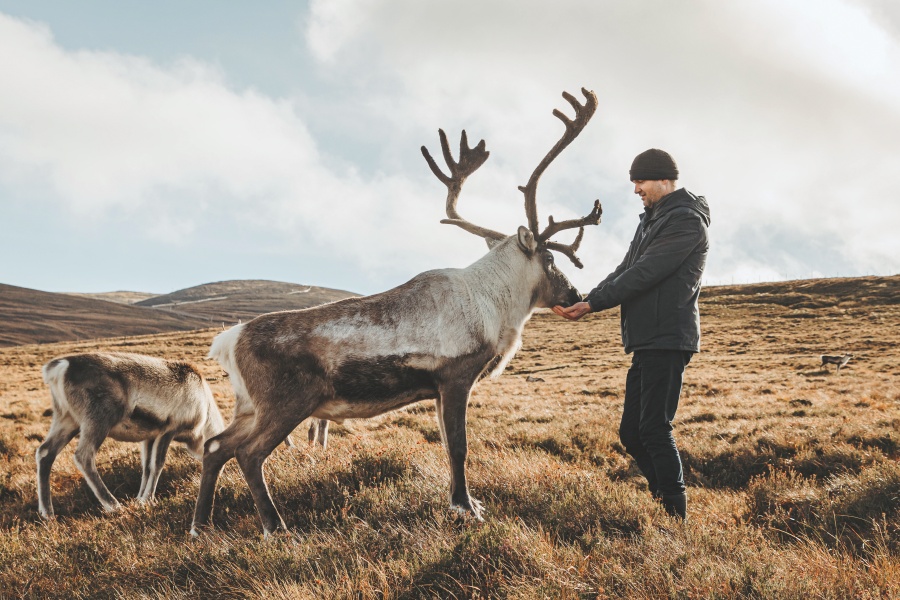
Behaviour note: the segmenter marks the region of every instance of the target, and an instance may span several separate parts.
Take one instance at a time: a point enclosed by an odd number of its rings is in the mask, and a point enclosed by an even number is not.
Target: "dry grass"
[[[448,470],[430,402],[377,419],[334,426],[329,452],[277,450],[266,465],[272,493],[293,533],[263,542],[252,501],[234,462],[225,467],[217,496],[214,532],[197,541],[187,537],[200,467],[180,449],[172,450],[153,507],[128,502],[118,515],[104,516],[71,461],[72,446],[57,461],[52,480],[57,520],[45,524],[37,518],[33,454],[47,430],[49,398],[40,380],[39,366],[53,355],[91,349],[125,350],[193,360],[201,365],[226,413],[231,408],[231,391],[217,366],[204,358],[213,330],[104,341],[0,349],[0,597],[273,598],[561,597],[566,598],[900,598],[900,363],[900,309],[896,293],[861,298],[846,292],[783,287],[763,293],[717,287],[703,299],[704,350],[689,367],[676,433],[683,451],[689,488],[689,521],[682,526],[668,518],[652,500],[616,436],[627,358],[620,349],[616,311],[573,324],[549,315],[537,315],[526,329],[523,349],[500,379],[482,384],[474,393],[469,413],[471,490],[488,508],[485,524],[459,521],[447,511]],[[97,458],[106,483],[121,500],[135,497],[140,480],[137,446],[107,442]],[[819,367],[818,354],[853,352],[856,358],[839,373]]]

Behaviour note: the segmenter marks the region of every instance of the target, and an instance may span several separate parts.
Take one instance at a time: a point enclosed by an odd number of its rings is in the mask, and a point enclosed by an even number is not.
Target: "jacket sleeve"
[[[589,294],[586,300],[591,306],[592,311],[598,311],[614,307],[650,289],[667,277],[674,273],[696,247],[707,242],[707,234],[706,227],[697,213],[691,211],[681,214],[673,215],[651,242],[641,257],[630,268],[622,268],[624,263],[609,277]]]

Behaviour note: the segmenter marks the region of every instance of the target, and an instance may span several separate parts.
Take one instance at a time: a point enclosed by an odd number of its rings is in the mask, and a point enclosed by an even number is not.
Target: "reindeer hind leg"
[[[263,472],[263,464],[272,452],[298,424],[305,419],[307,415],[297,418],[285,418],[285,415],[261,414],[257,419],[253,428],[245,438],[244,442],[235,450],[235,456],[254,499],[262,524],[265,537],[279,530],[286,530],[286,526],[270,496]]]
[[[107,512],[113,512],[120,508],[120,504],[105,485],[96,468],[96,452],[107,436],[110,428],[98,423],[87,422],[82,426],[78,445],[74,455],[74,462],[83,475],[86,482],[95,496]]]
[[[190,532],[192,536],[198,536],[200,529],[209,525],[213,508],[213,502],[217,481],[223,467],[229,460],[235,456],[235,449],[246,437],[252,428],[255,416],[253,412],[236,415],[230,425],[220,434],[211,438],[205,442],[200,485],[196,502],[194,516]]]
[[[154,499],[155,493],[162,470],[164,466],[167,453],[169,446],[176,432],[170,432],[160,436],[152,441],[152,446],[147,463],[149,467],[146,484],[138,498],[142,502],[148,502]]]
[[[74,420],[67,416],[60,417],[55,413],[47,436],[36,452],[38,506],[40,515],[45,518],[52,518],[54,514],[49,480],[52,467],[58,454],[79,432],[79,426]]]

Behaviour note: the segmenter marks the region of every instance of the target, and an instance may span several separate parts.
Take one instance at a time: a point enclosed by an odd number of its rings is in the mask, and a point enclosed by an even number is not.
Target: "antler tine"
[[[548,220],[548,225],[540,235],[536,238],[539,242],[547,240],[560,231],[576,228],[582,228],[587,225],[596,225],[600,223],[602,212],[602,207],[599,200],[595,200],[593,207],[590,213],[583,218],[563,221],[556,223],[551,215]]]
[[[449,187],[452,182],[451,178],[444,174],[430,154],[426,147],[423,144],[421,151],[427,163],[434,174],[439,180]],[[449,152],[449,148],[445,132],[439,128],[439,135],[441,142],[442,149],[445,153],[445,159],[453,174],[453,168],[452,155],[448,160]]]
[[[580,226],[579,231],[573,244],[567,245],[555,242],[546,242],[544,246],[548,249],[557,251],[563,254],[569,258],[577,268],[582,269],[583,265],[576,255],[578,249],[583,238],[584,228]]]
[[[421,146],[422,153],[435,176],[447,186],[446,213],[449,218],[441,220],[441,223],[456,225],[469,232],[489,240],[503,240],[507,235],[471,223],[460,216],[456,209],[459,194],[466,179],[486,161],[490,153],[486,150],[484,140],[480,141],[474,148],[469,148],[466,132],[462,131],[460,143],[459,160],[454,161],[445,132],[439,128],[439,134],[443,156],[450,172],[450,177],[443,173],[434,160],[425,146]]]
[[[597,107],[597,95],[583,87],[581,91],[585,98],[585,104],[579,103],[576,98],[567,92],[563,92],[563,98],[575,109],[575,119],[570,119],[558,109],[554,109],[553,114],[562,121],[565,127],[565,131],[563,135],[534,170],[527,184],[518,188],[525,196],[525,209],[529,228],[535,236],[539,236],[536,202],[536,190],[538,181],[540,177],[552,161],[577,137],[593,115]]]
[[[602,208],[599,200],[595,200],[592,211],[586,216],[580,219],[575,219],[556,223],[551,216],[549,219],[549,224],[547,228],[541,236],[541,240],[547,249],[558,251],[568,257],[577,268],[583,268],[583,265],[576,255],[578,249],[583,238],[584,231],[584,227],[588,225],[595,225],[599,224],[602,213]],[[550,242],[546,241],[549,237],[558,232],[567,229],[575,228],[578,227],[579,231],[573,243],[568,245],[555,242]]]

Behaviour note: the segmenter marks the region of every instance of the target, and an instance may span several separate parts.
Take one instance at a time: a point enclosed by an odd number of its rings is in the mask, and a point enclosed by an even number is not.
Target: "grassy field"
[[[689,519],[684,525],[669,519],[653,500],[616,438],[627,364],[619,343],[617,311],[590,316],[577,324],[541,313],[526,328],[523,347],[505,374],[476,388],[469,410],[470,490],[488,508],[484,524],[456,519],[448,509],[448,469],[430,401],[376,419],[333,426],[329,451],[279,448],[265,467],[272,493],[292,533],[264,542],[251,497],[233,461],[226,466],[217,493],[214,531],[195,541],[188,536],[200,468],[180,447],[172,450],[153,506],[133,503],[140,481],[138,446],[107,441],[97,458],[102,477],[126,507],[115,515],[104,515],[71,460],[74,443],[58,459],[51,479],[57,519],[44,524],[36,514],[34,453],[49,427],[49,396],[40,379],[39,366],[57,354],[98,349],[140,352],[198,362],[228,416],[232,405],[231,388],[216,364],[203,358],[215,330],[0,349],[0,597],[217,598],[416,598],[421,597],[608,598],[900,598],[900,310],[899,277],[822,283],[796,282],[761,288],[712,288],[703,299],[704,350],[689,366],[676,428],[689,486]],[[840,373],[820,367],[819,354],[853,352],[854,358]]]

